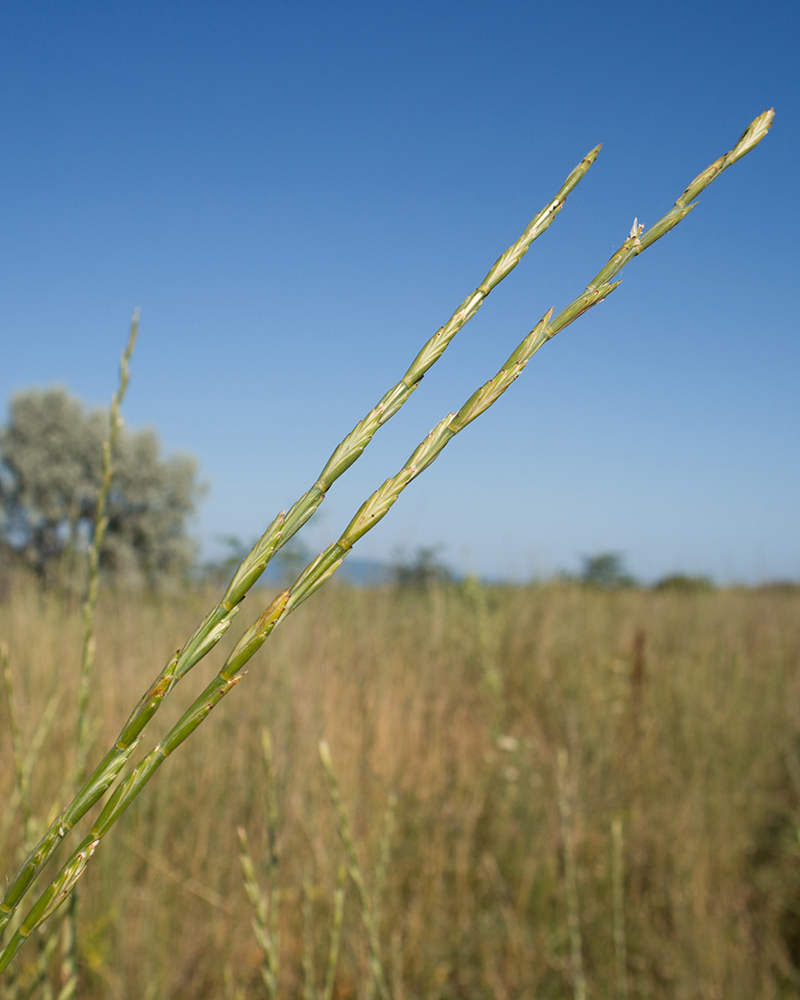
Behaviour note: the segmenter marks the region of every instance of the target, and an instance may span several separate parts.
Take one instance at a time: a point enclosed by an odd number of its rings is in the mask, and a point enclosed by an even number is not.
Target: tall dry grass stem
[[[278,883],[279,854],[277,841],[279,820],[275,787],[272,740],[268,728],[263,728],[262,739],[267,807],[267,834],[269,857],[268,891],[265,896],[258,882],[246,832],[243,827],[239,827],[240,859],[246,893],[254,911],[253,928],[257,943],[262,952],[261,974],[269,1000],[275,1000],[279,992],[279,911],[281,892]],[[318,995],[314,965],[314,943],[313,906],[318,890],[306,869],[303,874],[301,911],[303,932],[302,964],[303,972],[303,993],[305,1000],[332,1000],[339,954],[346,891],[347,865],[341,864],[338,871],[323,989]]]
[[[329,942],[328,956],[325,980],[322,995],[322,1000],[332,1000],[340,947],[346,890],[347,868],[346,864],[340,864],[337,871],[337,881],[334,893],[334,906],[332,923]]]
[[[386,877],[391,855],[392,840],[394,832],[397,803],[397,797],[392,791],[388,796],[379,848],[379,852],[375,872],[373,895],[373,910],[377,924],[380,928],[383,899]]]
[[[502,677],[497,667],[489,622],[489,616],[485,591],[477,576],[469,575],[464,582],[464,589],[474,607],[475,624],[480,660],[480,666],[485,686],[490,695],[498,700],[502,694]]]
[[[561,747],[557,753],[557,782],[558,804],[563,853],[566,906],[570,951],[570,966],[574,1000],[586,1000],[587,992],[583,961],[583,953],[580,920],[580,909],[577,885],[577,872],[574,849],[573,802],[574,796],[569,773],[569,759],[567,750]]]
[[[319,753],[327,781],[329,795],[336,814],[338,830],[347,858],[348,873],[356,888],[359,898],[361,918],[367,935],[369,950],[369,963],[374,985],[382,1000],[391,1000],[381,958],[379,934],[371,900],[365,884],[352,835],[336,777],[327,741],[323,739],[319,745]]]
[[[30,828],[32,820],[30,798],[30,781],[32,766],[28,767],[20,729],[13,677],[10,667],[8,645],[4,642],[0,642],[0,669],[2,673],[12,746],[12,754],[15,776],[15,784],[14,795],[21,814],[25,843],[30,840]]]
[[[628,1000],[627,947],[624,906],[624,877],[625,873],[624,860],[623,825],[621,818],[615,818],[611,825],[612,847],[612,886],[613,908],[614,966],[615,972],[616,1000]]]
[[[88,549],[88,581],[86,598],[82,607],[82,613],[84,630],[78,697],[77,748],[74,770],[74,784],[80,784],[85,778],[86,760],[92,742],[88,706],[91,690],[91,680],[96,650],[96,640],[94,632],[94,616],[99,593],[100,573],[100,555],[108,524],[106,509],[108,497],[114,472],[114,463],[122,420],[120,410],[130,378],[130,361],[137,339],[139,324],[139,311],[135,310],[132,318],[128,340],[120,361],[118,387],[111,400],[107,432],[102,447],[101,472],[101,483],[96,502],[92,536]]]
[[[315,981],[313,906],[315,891],[307,865],[303,872],[301,912],[302,916],[302,934],[303,1000],[317,1000]]]
[[[392,933],[391,938],[392,991],[393,1000],[404,1000],[403,973],[403,962],[402,937],[399,928],[395,928]]]
[[[279,882],[279,848],[278,835],[279,821],[275,783],[273,747],[270,731],[264,726],[261,733],[261,740],[267,822],[268,860],[267,893],[263,893],[258,882],[246,832],[243,827],[239,827],[240,860],[246,892],[254,911],[253,930],[263,958],[260,970],[269,1000],[277,998],[280,961],[279,915],[281,898]]]
[[[277,920],[273,921],[272,917],[275,910],[277,901],[273,895],[265,896],[259,884],[245,828],[240,826],[237,830],[240,850],[240,862],[245,890],[254,914],[252,924],[254,935],[263,957],[260,967],[260,972],[269,1000],[276,1000],[278,992],[279,956],[276,928]]]
[[[60,698],[57,693],[51,696],[26,753],[21,731],[17,701],[7,644],[0,641],[0,671],[2,675],[11,739],[15,781],[13,790],[0,823],[0,848],[4,842],[15,813],[19,809],[22,821],[22,844],[24,852],[30,850],[37,834],[37,823],[32,813],[31,796],[31,777],[48,732],[55,719]],[[42,1000],[52,1000],[52,991],[48,977],[49,968],[64,920],[36,938],[36,955],[32,963],[32,972],[23,982],[18,979],[10,983],[10,993],[14,1000],[23,1000],[41,994]],[[68,1000],[69,994],[62,996],[63,988],[57,1000]]]
[[[10,669],[7,646],[3,645],[5,652],[3,675],[12,741],[15,773],[15,785],[0,819],[0,850],[4,846],[17,811],[22,810],[23,842],[26,851],[30,850],[34,839],[35,821],[31,815],[30,796],[31,777],[48,735],[57,716],[61,695],[56,691],[50,696],[26,752],[21,741],[13,685],[13,676]]]
[[[139,313],[136,309],[132,319],[127,343],[121,358],[117,391],[112,395],[107,432],[102,445],[101,468],[101,482],[96,501],[92,535],[87,554],[88,570],[87,594],[82,607],[83,639],[78,694],[78,704],[75,760],[72,775],[66,778],[63,799],[84,781],[86,774],[86,761],[96,734],[88,712],[93,667],[96,653],[96,640],[94,626],[94,615],[99,594],[100,574],[100,555],[108,523],[106,507],[114,471],[114,462],[122,420],[120,410],[130,378],[130,361],[138,334]],[[62,939],[60,976],[62,985],[56,1000],[69,1000],[77,992],[77,963],[76,959],[78,894],[76,888],[70,896],[65,917],[62,923]]]

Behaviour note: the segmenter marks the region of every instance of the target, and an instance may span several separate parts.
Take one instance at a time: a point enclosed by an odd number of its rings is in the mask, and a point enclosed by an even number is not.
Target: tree
[[[65,552],[85,545],[91,536],[101,473],[102,444],[106,434],[108,416],[102,411],[86,412],[81,403],[61,388],[25,391],[12,398],[9,423],[0,433],[0,536],[7,547],[18,554],[43,577]],[[186,571],[194,554],[185,525],[204,489],[197,481],[196,460],[179,454],[162,459],[158,437],[154,430],[120,431],[107,507],[108,527],[100,555],[101,567],[128,578],[137,577],[151,584],[164,574]]]
[[[397,586],[404,587],[424,588],[434,585],[451,583],[454,578],[452,573],[446,565],[438,560],[438,547],[420,547],[416,551],[412,561],[408,563],[403,560],[397,562],[393,569],[394,582]]]
[[[584,585],[610,590],[634,586],[636,581],[626,572],[623,557],[619,553],[610,552],[584,557],[581,579]]]

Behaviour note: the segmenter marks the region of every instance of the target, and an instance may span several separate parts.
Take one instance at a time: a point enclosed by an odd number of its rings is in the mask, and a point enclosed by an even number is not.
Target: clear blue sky
[[[774,105],[776,122],[768,138],[707,190],[689,219],[627,268],[619,291],[546,347],[496,407],[459,437],[359,548],[375,559],[433,543],[458,568],[518,577],[578,566],[581,555],[614,549],[646,580],[676,570],[711,573],[720,580],[800,577],[799,127],[800,9],[794,0],[738,3],[450,2],[77,2],[8,4],[0,17],[0,91],[3,149],[0,159],[0,400],[28,386],[61,383],[93,406],[108,402],[132,307],[142,306],[142,327],[125,414],[130,426],[156,425],[167,449],[195,453],[211,489],[192,529],[207,548],[223,533],[251,538],[313,482],[334,445],[404,371],[411,359],[590,148],[602,141],[602,154],[557,220],[454,343],[405,408],[333,491],[305,536],[310,547],[332,540],[361,501],[401,464],[427,429],[490,375],[549,306],[560,308],[578,293],[625,237],[634,218],[654,223],[700,170],[732,146],[752,117]]]

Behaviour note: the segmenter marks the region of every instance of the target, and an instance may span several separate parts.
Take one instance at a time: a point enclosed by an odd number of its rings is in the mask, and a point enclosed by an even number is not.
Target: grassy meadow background
[[[253,998],[266,996],[238,855],[237,826],[246,828],[260,881],[268,882],[267,800],[260,732],[267,726],[273,739],[280,881],[280,994],[310,1000],[322,994],[338,867],[345,859],[316,746],[326,737],[369,890],[382,854],[387,863],[379,917],[383,964],[393,998],[573,997],[563,836],[574,848],[578,913],[588,997],[620,997],[624,984],[615,970],[612,822],[622,821],[628,996],[658,998],[771,998],[800,996],[800,588],[795,587],[693,591],[626,589],[609,592],[568,583],[500,587],[471,582],[417,587],[329,585],[272,635],[242,683],[173,757],[102,844],[82,883],[78,915],[79,996],[89,998]],[[45,818],[74,754],[75,698],[82,635],[79,607],[16,576],[0,594],[0,635],[7,638],[26,746],[54,694],[59,706],[33,773],[34,812]],[[90,765],[110,743],[145,687],[213,601],[210,592],[158,597],[105,592],[98,607],[96,680],[90,705],[99,730]],[[348,884],[335,997],[369,998],[368,951],[353,883]],[[0,871],[15,870],[20,846],[20,817],[3,814],[14,787],[7,711],[2,705]],[[202,664],[156,717],[144,753],[217,668]],[[30,975],[36,946],[29,942],[18,957],[21,976]],[[391,794],[398,798],[387,842],[385,818]],[[568,753],[566,774],[557,781],[557,757]],[[567,826],[560,817],[559,800],[572,806]]]

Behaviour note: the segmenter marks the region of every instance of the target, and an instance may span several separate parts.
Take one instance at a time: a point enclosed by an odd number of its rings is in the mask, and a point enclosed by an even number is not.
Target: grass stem
[[[577,887],[577,874],[574,854],[573,805],[569,779],[569,762],[567,749],[560,748],[557,755],[557,776],[558,802],[564,862],[565,889],[570,950],[570,966],[574,1000],[586,1000],[586,983],[583,964],[580,912]]]
[[[328,957],[325,980],[322,996],[322,1000],[332,1000],[340,946],[346,889],[347,869],[346,865],[340,863],[337,873],[337,883],[334,893],[334,909],[330,937]]]
[[[611,824],[612,844],[612,872],[614,959],[616,990],[616,1000],[628,1000],[627,953],[624,908],[624,859],[623,826],[621,818],[615,818]]]
[[[346,851],[348,872],[358,892],[362,921],[367,934],[371,975],[375,986],[382,1000],[391,1000],[382,964],[378,931],[371,904],[359,863],[346,812],[344,808],[327,741],[322,740],[319,745],[319,753],[327,781],[329,795],[337,817],[339,834]]]

